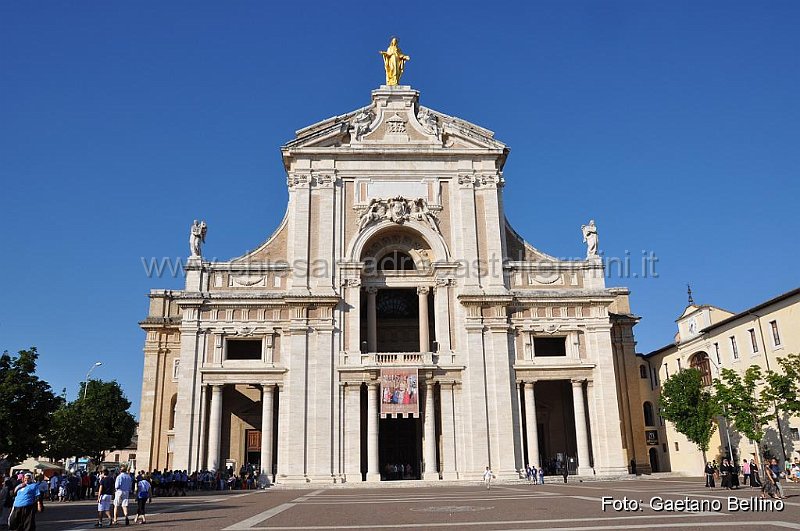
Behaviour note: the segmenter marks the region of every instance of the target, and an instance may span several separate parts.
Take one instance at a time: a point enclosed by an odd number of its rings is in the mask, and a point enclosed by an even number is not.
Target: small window
[[[642,379],[646,379],[648,378],[648,374],[647,369],[645,365],[640,365],[640,376]]]
[[[678,450],[679,452],[679,444],[676,440],[674,443],[676,453]]]
[[[721,359],[720,352],[719,343],[714,343],[715,354],[716,356],[718,366],[719,365],[721,365]]]
[[[227,341],[227,354],[226,359],[231,360],[260,360],[262,357],[261,339],[253,340],[232,339]]]
[[[168,435],[167,440],[167,452],[170,453],[174,453],[174,436],[172,435]]]
[[[664,453],[666,453],[668,452],[668,448],[667,443],[662,443],[662,448]]]
[[[137,460],[136,459],[136,454],[129,454],[128,460],[131,461]]]
[[[790,439],[793,441],[800,441],[800,428],[790,428]]]
[[[644,402],[643,407],[643,413],[645,426],[655,426],[654,420],[653,409],[653,405],[649,402]]]
[[[730,336],[730,340],[732,355],[733,359],[739,359],[739,356],[737,344],[735,336]]]
[[[752,352],[752,353],[756,353],[759,351],[757,342],[756,337],[755,331],[754,329],[750,329],[748,330],[751,342]]]
[[[781,345],[781,341],[778,329],[777,321],[772,320],[774,321],[770,321],[770,326],[772,334],[773,339],[773,343],[776,347]]]
[[[534,357],[545,357],[566,356],[566,337],[534,337]]]
[[[679,357],[677,360],[678,370],[679,373],[682,369],[681,360]]]
[[[177,358],[173,360],[172,376],[172,380],[174,381],[178,381],[179,377],[180,359],[181,358]]]
[[[665,373],[667,380],[670,376],[669,374],[668,365],[666,364],[664,365],[665,369]]]
[[[116,453],[118,454],[114,454],[114,461],[115,463],[119,463],[120,461],[120,454]]]

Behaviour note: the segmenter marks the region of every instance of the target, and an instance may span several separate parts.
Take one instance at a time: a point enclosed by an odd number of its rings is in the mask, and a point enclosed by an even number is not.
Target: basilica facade
[[[606,287],[594,222],[584,227],[587,258],[567,261],[551,257],[525,241],[507,222],[503,208],[504,166],[509,150],[490,130],[421,106],[418,92],[407,85],[384,85],[373,91],[367,106],[303,128],[282,149],[289,196],[285,217],[275,232],[251,253],[222,263],[202,258],[205,225],[195,224],[183,291],[152,290],[149,314],[141,324],[146,333],[138,458],[140,468],[202,470],[250,464],[284,483],[329,483],[411,479],[438,480],[479,478],[488,465],[500,478],[518,478],[525,465],[564,466],[577,475],[615,475],[649,467],[642,420],[630,410],[640,411],[638,384],[628,385],[624,375],[638,369],[627,289]]]

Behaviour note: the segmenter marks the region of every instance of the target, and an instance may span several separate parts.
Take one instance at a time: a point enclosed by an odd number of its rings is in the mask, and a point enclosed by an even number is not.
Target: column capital
[[[417,289],[417,294],[420,295],[427,295],[430,291],[430,287],[428,286],[418,286]]]
[[[587,380],[577,379],[572,379],[571,381],[573,388],[582,387],[584,382]]]
[[[594,383],[595,382],[591,379],[587,379],[589,380],[586,380],[587,388],[589,388],[593,387]]]
[[[378,288],[374,286],[367,286],[365,289],[366,292],[370,295],[376,295],[378,291]]]

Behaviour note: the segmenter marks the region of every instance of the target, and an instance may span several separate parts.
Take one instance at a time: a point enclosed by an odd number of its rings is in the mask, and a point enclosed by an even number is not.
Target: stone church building
[[[547,255],[526,242],[507,222],[502,204],[508,148],[487,129],[419,105],[419,92],[406,85],[385,85],[373,91],[370,105],[303,128],[282,149],[289,196],[286,214],[276,231],[251,253],[225,262],[206,261],[200,251],[206,228],[194,231],[183,291],[152,290],[148,317],[140,323],[146,334],[138,461],[140,468],[202,470],[251,464],[284,483],[330,483],[409,479],[439,480],[480,478],[487,465],[501,478],[517,478],[527,463],[553,468],[563,462],[578,475],[616,475],[649,468],[643,421],[629,411],[641,411],[638,385],[627,385],[626,374],[639,374],[632,329],[638,319],[630,313],[627,289],[606,287],[593,223],[584,228],[588,258],[566,262]]]

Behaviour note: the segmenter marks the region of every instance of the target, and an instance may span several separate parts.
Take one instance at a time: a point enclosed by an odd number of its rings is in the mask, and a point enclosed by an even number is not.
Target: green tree
[[[89,380],[81,385],[77,399],[60,409],[53,417],[52,427],[48,440],[48,455],[59,458],[71,456],[87,456],[98,462],[104,460],[103,452],[126,447],[131,441],[136,429],[136,423],[132,414],[127,411],[132,404],[125,396],[118,382],[114,381]]]
[[[710,440],[717,427],[714,421],[715,416],[719,414],[719,406],[708,388],[703,385],[701,372],[697,369],[691,368],[679,372],[668,378],[663,384],[660,399],[662,417],[673,423],[676,430],[684,435],[702,451],[704,459],[709,448]]]
[[[767,385],[763,388],[762,393],[765,399],[774,403],[776,408],[791,416],[800,414],[800,354],[790,354],[777,360],[782,372],[768,371],[765,377]]]
[[[35,376],[38,353],[36,347],[32,347],[27,350],[21,350],[15,358],[6,351],[0,356],[0,454],[6,454],[8,460],[15,464],[28,457],[42,455],[44,448],[43,440],[50,424],[52,415],[62,403],[61,399],[55,396],[49,384]]]
[[[717,400],[726,409],[735,429],[758,445],[763,438],[766,424],[774,414],[770,412],[773,408],[771,401],[757,391],[765,381],[760,367],[752,364],[745,372],[743,376],[733,369],[722,369],[720,378],[714,381]],[[761,454],[756,447],[756,455]]]

